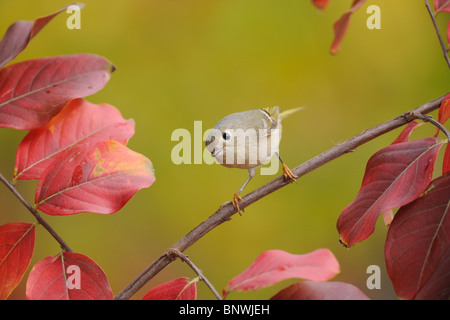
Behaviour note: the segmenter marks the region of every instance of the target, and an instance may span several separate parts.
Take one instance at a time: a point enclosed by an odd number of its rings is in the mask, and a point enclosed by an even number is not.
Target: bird
[[[244,202],[240,195],[244,188],[255,175],[256,168],[269,162],[275,153],[282,165],[284,179],[295,183],[297,178],[280,157],[279,146],[281,138],[282,128],[281,121],[287,117],[300,110],[304,109],[304,106],[283,111],[277,106],[238,112],[230,114],[219,121],[209,133],[205,141],[205,146],[219,164],[229,168],[239,168],[248,170],[248,178],[234,195],[232,203],[236,210],[240,213],[239,201]]]

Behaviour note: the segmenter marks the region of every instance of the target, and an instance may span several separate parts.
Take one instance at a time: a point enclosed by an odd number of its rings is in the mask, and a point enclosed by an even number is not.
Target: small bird
[[[281,121],[288,116],[304,108],[302,107],[281,111],[279,106],[271,107],[234,113],[227,116],[218,122],[209,134],[205,142],[206,147],[216,159],[221,164],[226,167],[248,169],[249,176],[244,183],[235,194],[232,203],[239,213],[240,212],[239,201],[243,201],[240,194],[251,179],[255,176],[256,168],[269,162],[275,153],[282,164],[283,174],[285,179],[294,182],[297,178],[285,164],[279,154],[279,145],[281,138],[282,127]]]

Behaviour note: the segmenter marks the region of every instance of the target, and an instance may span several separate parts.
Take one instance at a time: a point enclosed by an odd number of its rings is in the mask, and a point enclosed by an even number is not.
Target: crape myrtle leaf
[[[0,127],[7,127],[17,129],[29,130],[40,127],[47,123],[53,116],[57,114],[70,99],[88,96],[94,94],[105,86],[114,70],[114,66],[105,58],[91,54],[78,54],[74,55],[62,56],[29,60],[14,64],[0,70]]]
[[[447,26],[447,30],[446,34],[447,38],[447,45],[448,43],[447,51],[450,51],[450,20]]]
[[[26,289],[26,296],[28,300],[112,300],[113,296],[112,291],[106,276],[101,267],[88,257],[79,253],[65,252],[55,256],[47,257],[36,264],[31,270],[27,280]]]
[[[28,21],[20,20],[10,25],[8,29],[0,42],[0,69],[6,64],[17,56],[21,52],[25,49],[28,44],[47,24],[49,22],[56,16],[63,11],[65,11],[68,6],[66,6],[54,13],[37,19],[33,21]],[[80,3],[75,3],[71,5],[76,5],[80,7],[80,9],[84,7],[84,4]]]
[[[434,0],[434,6],[435,14],[437,14],[440,12],[450,12],[450,0]]]
[[[450,174],[446,174],[432,181],[427,191],[420,197],[413,202],[399,209],[389,229],[385,245],[385,256],[387,271],[397,295],[404,299],[449,299],[450,290],[450,232]]]
[[[450,0],[434,0],[434,5],[435,15],[437,15],[441,12],[450,12]],[[447,51],[449,51],[450,49],[450,20],[447,26],[447,28],[446,37],[447,35],[448,46]]]
[[[329,2],[329,0],[312,0],[313,5],[317,7],[317,8],[323,10],[321,9],[325,9],[328,6]]]
[[[434,163],[438,152],[445,141],[435,138],[426,138],[413,141],[393,144],[377,152],[369,159],[361,187],[354,201],[347,206],[340,215],[337,222],[337,228],[340,235],[340,242],[347,247],[364,240],[373,233],[378,216],[385,211],[402,206],[416,199],[427,187],[432,177]]]
[[[38,209],[50,215],[69,215],[84,212],[91,212],[109,214],[116,212],[122,208],[139,189],[149,187],[155,180],[152,164],[146,157],[129,149],[120,143],[113,141],[105,141],[92,144],[77,146],[60,155],[50,167],[44,173],[38,184],[35,199],[35,203]]]
[[[340,19],[336,21],[333,27],[334,29],[334,39],[330,50],[331,54],[336,54],[340,49],[341,43],[344,36],[348,28],[350,21],[351,15],[367,0],[354,0],[351,9],[342,15]]]
[[[104,141],[114,140],[125,145],[134,133],[134,120],[124,120],[118,110],[113,106],[106,104],[95,105],[83,99],[73,99],[48,123],[44,126],[30,131],[21,142],[16,153],[16,162],[14,172],[14,180],[29,179],[39,179],[46,168],[52,164],[55,158],[62,153],[76,145]]]
[[[0,226],[0,299],[2,300],[6,299],[19,283],[29,265],[33,254],[35,242],[35,225],[30,223],[24,223],[14,222]]]
[[[196,300],[197,293],[196,284],[198,277],[191,280],[186,277],[182,277],[162,284],[155,287],[150,290],[143,296],[142,300]]]
[[[443,99],[440,106],[438,116],[438,122],[444,125],[446,122],[450,117],[450,93],[448,93]],[[447,145],[445,149],[443,164],[442,173],[443,175],[449,172],[450,172],[450,148],[448,144]],[[438,127],[436,130],[435,136],[437,136],[440,130]],[[449,24],[449,32],[450,30],[450,22]]]
[[[442,124],[443,125],[450,117],[450,93],[443,98],[443,99],[440,106],[438,114],[438,122]],[[439,128],[437,128],[436,131],[435,136],[437,136],[439,132]]]
[[[388,209],[382,213],[383,215],[383,221],[386,227],[389,227],[394,217],[393,209]]]
[[[326,281],[333,277],[340,272],[339,263],[329,249],[318,249],[313,252],[301,255],[291,254],[281,250],[268,250],[259,255],[251,265],[244,271],[229,282],[223,292],[224,297],[229,293],[233,291],[242,291],[255,290],[269,286],[290,278],[298,278],[316,281]]]
[[[331,282],[300,281],[282,290],[270,299],[273,300],[370,300],[359,288],[347,283],[331,281]]]
[[[443,175],[449,173],[450,171],[450,144],[447,144],[446,148],[445,149],[444,157],[443,162],[443,168],[442,173]]]
[[[422,123],[418,123],[417,121],[411,121],[402,131],[399,135],[391,144],[397,144],[395,143],[405,142],[409,141],[410,136],[415,129],[423,125],[423,121]]]

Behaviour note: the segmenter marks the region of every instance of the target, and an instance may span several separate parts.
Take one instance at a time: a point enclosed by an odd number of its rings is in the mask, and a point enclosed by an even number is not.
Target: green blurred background
[[[184,235],[213,213],[223,202],[228,201],[247,176],[246,170],[230,169],[218,165],[190,164],[174,165],[171,160],[171,150],[177,143],[170,138],[176,128],[184,128],[193,133],[194,121],[203,121],[203,130],[213,127],[218,120],[233,112],[276,105],[285,108],[304,106],[309,107],[285,121],[281,149],[282,158],[292,168],[344,140],[446,93],[449,89],[450,78],[431,22],[422,0],[368,1],[354,15],[338,56],[330,56],[329,50],[333,37],[333,23],[350,7],[351,1],[332,1],[326,11],[320,12],[309,1],[243,0],[139,1],[86,1],[81,14],[81,30],[67,30],[66,25],[67,13],[62,13],[51,22],[13,62],[42,57],[80,53],[94,53],[106,57],[118,67],[104,90],[86,99],[95,103],[108,103],[117,107],[125,118],[135,118],[137,131],[127,146],[152,160],[157,180],[150,188],[139,191],[123,209],[112,215],[87,213],[64,217],[43,216],[73,249],[90,257],[104,269],[115,295],[151,262]],[[302,177],[298,185],[292,184],[264,198],[209,233],[185,252],[220,291],[228,281],[246,268],[263,251],[276,248],[301,255],[319,248],[329,248],[339,260],[341,272],[334,280],[348,282],[360,288],[372,299],[397,299],[386,272],[383,251],[387,230],[379,218],[375,232],[369,239],[348,250],[339,245],[336,221],[343,208],[354,199],[359,189],[367,160],[372,154],[392,141],[401,130],[397,129]],[[0,34],[15,20],[31,20],[49,14],[70,3],[62,1],[2,0],[0,4]],[[12,177],[16,149],[26,132],[4,129],[0,130],[0,172],[8,178]],[[35,220],[5,187],[0,185],[0,223]],[[139,299],[153,286],[182,276],[195,277],[186,264],[176,261],[161,272],[132,298]],[[60,251],[57,244],[41,226],[37,231],[33,264]],[[266,299],[296,280],[291,280],[254,292],[230,294],[229,299]],[[368,30],[366,7],[376,3],[381,9],[381,30]],[[380,290],[367,290],[368,265],[379,265],[382,271]],[[33,204],[36,181],[20,181],[16,188]],[[276,177],[262,176],[258,174],[244,190],[245,194]],[[28,271],[9,299],[24,299]],[[215,299],[203,283],[198,288],[199,299]],[[434,128],[427,124],[414,134],[416,138],[434,133]],[[441,30],[445,30],[448,15],[437,18]]]

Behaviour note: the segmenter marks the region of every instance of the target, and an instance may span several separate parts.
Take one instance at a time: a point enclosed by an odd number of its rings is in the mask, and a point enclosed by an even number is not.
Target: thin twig
[[[429,122],[436,126],[439,129],[446,135],[448,140],[450,141],[450,132],[442,124],[435,120],[430,116],[427,116],[420,113],[418,113],[414,116],[417,117],[417,118],[422,120],[425,122]]]
[[[178,250],[176,249],[170,249],[166,252],[170,259],[173,256],[180,258],[183,261],[199,276],[199,279],[203,281],[208,287],[216,297],[218,300],[222,300],[222,298],[209,280],[205,277],[203,273],[188,257]]]
[[[447,48],[445,46],[444,42],[442,38],[438,27],[436,21],[435,17],[428,2],[428,0],[425,0],[425,5],[427,9],[433,23],[434,28],[438,37],[443,53],[444,58],[446,61],[449,68],[450,68],[450,59],[447,52]]]
[[[300,177],[329,162],[341,156],[350,152],[359,146],[381,135],[404,125],[415,119],[416,112],[426,114],[436,109],[438,109],[444,97],[444,95],[397,117],[365,131],[354,137],[343,142],[320,154],[306,162],[296,167],[292,171],[296,176]],[[231,202],[226,202],[212,215],[187,234],[172,246],[169,250],[174,249],[183,252],[206,234],[224,222],[230,220],[232,215],[237,212]],[[153,262],[130,283],[114,297],[118,300],[124,300],[129,299],[133,295],[152,278],[169,264],[173,261],[164,253]],[[243,199],[243,208],[253,203],[290,183],[281,176],[271,181],[248,194]]]
[[[60,244],[61,248],[67,252],[73,252],[72,250],[65,242],[56,232],[40,215],[35,208],[34,208],[29,204],[9,181],[0,173],[0,181],[4,183],[6,186],[19,200],[33,215],[37,220],[53,237],[56,241]]]

